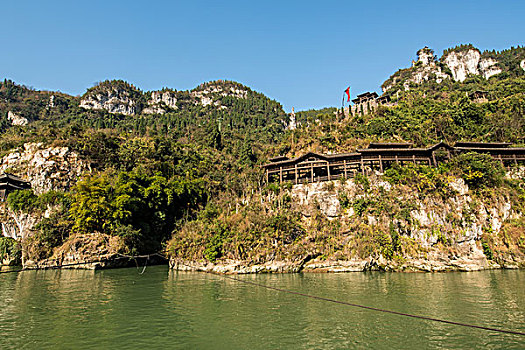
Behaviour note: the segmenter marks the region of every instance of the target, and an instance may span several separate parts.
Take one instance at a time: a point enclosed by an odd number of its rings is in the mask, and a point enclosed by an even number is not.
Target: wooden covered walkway
[[[525,162],[525,148],[510,147],[510,143],[480,143],[466,142],[456,143],[454,147],[442,142],[427,148],[413,148],[413,144],[407,143],[371,143],[367,149],[359,149],[354,153],[348,153],[327,155],[310,152],[293,159],[282,157],[271,158],[268,164],[263,165],[266,171],[266,181],[271,182],[291,182],[297,184],[301,183],[334,180],[340,178],[347,178],[354,177],[356,173],[368,174],[374,171],[382,172],[394,163],[403,164],[410,163],[436,166],[440,163],[448,160],[456,155],[469,152],[486,153],[497,159],[506,167],[516,164]]]

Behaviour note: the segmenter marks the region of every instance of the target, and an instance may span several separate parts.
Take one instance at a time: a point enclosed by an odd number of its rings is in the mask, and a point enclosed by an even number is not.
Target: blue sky
[[[180,90],[190,89],[205,81],[225,79],[238,81],[277,100],[290,112],[292,105],[298,110],[340,105],[343,91],[350,84],[353,95],[366,91],[380,91],[380,84],[399,68],[408,67],[418,49],[428,44],[440,56],[443,50],[461,43],[471,43],[481,49],[502,49],[525,44],[525,1],[451,0],[431,1],[424,0],[414,1],[200,1],[4,1],[2,5],[0,40],[0,76],[38,89],[57,90],[79,96],[98,81],[109,79],[123,79],[146,91],[168,87]]]

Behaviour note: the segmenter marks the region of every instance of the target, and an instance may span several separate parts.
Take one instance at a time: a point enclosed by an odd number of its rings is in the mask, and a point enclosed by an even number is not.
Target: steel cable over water
[[[228,275],[211,272],[207,273],[235,281],[263,288],[280,292],[304,297],[312,299],[344,305],[358,308],[401,316],[430,321],[453,325],[490,331],[506,334],[525,336],[525,332],[516,331],[470,324],[431,317],[400,312],[396,311],[372,307],[333,299],[274,287],[242,279]],[[91,262],[82,262],[43,267],[27,268],[16,270],[0,271],[0,274],[5,273],[16,273],[26,271],[46,269],[56,269],[64,267],[92,264],[101,261],[93,261]],[[125,259],[132,259],[136,261],[137,258],[146,258],[148,259],[152,256],[157,256],[167,260],[168,258],[160,252],[151,254],[134,256],[121,254],[116,254],[120,256],[112,259],[114,260]],[[140,274],[144,273],[147,264],[147,260],[143,269]]]
[[[516,331],[483,326],[476,325],[465,323],[446,320],[425,316],[417,315],[395,311],[372,307],[338,300],[323,297],[279,288],[266,285],[242,279],[228,275],[213,273],[212,274],[220,276],[224,278],[243,283],[276,291],[313,299],[344,305],[355,307],[368,310],[397,315],[407,317],[448,324],[484,330],[507,334],[525,336],[525,332]]]

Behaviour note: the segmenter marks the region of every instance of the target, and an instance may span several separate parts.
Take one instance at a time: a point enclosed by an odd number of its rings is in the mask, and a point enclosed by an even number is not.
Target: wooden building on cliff
[[[367,174],[376,171],[382,172],[394,163],[403,164],[410,163],[436,166],[440,163],[444,162],[461,153],[473,152],[489,154],[507,167],[513,164],[525,163],[525,148],[512,148],[509,143],[489,143],[459,142],[453,147],[443,142],[441,142],[427,148],[414,148],[412,143],[371,143],[366,149],[359,149],[354,153],[332,154],[328,155],[310,152],[298,157],[291,159],[283,156],[272,158],[268,164],[262,165],[266,173],[267,182],[284,182],[288,181],[297,184],[302,183],[334,180],[342,177],[346,178],[353,177],[358,173]]]
[[[20,190],[32,188],[29,182],[25,181],[19,177],[8,173],[3,173],[5,174],[0,175],[0,201],[5,201],[8,195],[12,192],[16,190]]]

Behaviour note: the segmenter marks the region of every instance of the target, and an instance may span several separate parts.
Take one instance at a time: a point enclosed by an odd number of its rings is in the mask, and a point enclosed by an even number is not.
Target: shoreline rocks
[[[500,264],[492,261],[462,258],[447,261],[419,259],[410,259],[400,263],[386,262],[381,256],[378,260],[372,258],[364,259],[340,260],[326,260],[314,259],[303,264],[289,261],[275,261],[258,264],[234,260],[228,260],[217,263],[202,261],[187,261],[171,259],[169,265],[171,269],[178,271],[196,271],[212,273],[233,274],[276,273],[336,273],[378,271],[393,272],[445,272],[460,271],[465,272],[498,269],[516,269],[525,267],[525,262],[519,262],[511,261]]]

